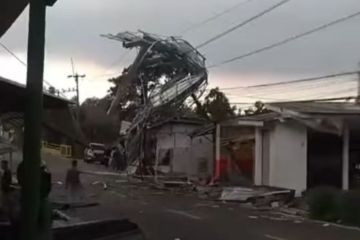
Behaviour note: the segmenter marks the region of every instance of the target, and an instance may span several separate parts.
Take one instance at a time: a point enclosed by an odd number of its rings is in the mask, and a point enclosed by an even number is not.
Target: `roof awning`
[[[345,103],[323,102],[285,102],[283,103],[271,103],[266,105],[266,108],[280,114],[285,118],[290,118],[308,127],[318,131],[330,133],[338,135],[343,135],[344,124],[348,118],[354,118],[360,119],[360,107],[352,103]]]
[[[27,5],[29,1],[30,0],[1,0],[0,3],[0,37],[5,34],[7,30],[8,30],[18,17],[23,11]]]
[[[16,82],[0,77],[0,113],[13,112],[24,112],[25,94],[25,85]],[[45,109],[52,109],[67,108],[69,104],[73,104],[72,102],[66,99],[46,93],[44,93],[43,103]]]

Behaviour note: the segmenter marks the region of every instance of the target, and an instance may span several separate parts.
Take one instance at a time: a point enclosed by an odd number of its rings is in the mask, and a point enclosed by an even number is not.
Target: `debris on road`
[[[107,186],[106,182],[102,181],[95,181],[91,184],[94,185],[96,185],[101,184],[104,190],[107,190],[108,188],[108,184]]]
[[[53,219],[61,220],[66,221],[70,221],[71,217],[70,219],[70,216],[67,215],[61,211],[57,209],[54,209],[53,212]]]
[[[295,208],[283,207],[278,209],[279,211],[280,212],[288,215],[299,216],[306,217],[308,214],[308,212],[304,210]]]
[[[79,202],[75,203],[63,202],[58,202],[52,201],[51,203],[54,209],[63,210],[74,209],[78,208],[82,208],[98,206],[100,204],[97,202]]]
[[[260,188],[238,187],[223,187],[220,198],[217,200],[226,201],[232,201],[245,203],[250,202],[255,206],[268,206],[274,208],[278,208],[291,200],[294,196],[293,190],[278,190],[274,191],[273,189],[265,188]]]
[[[226,201],[237,201],[244,202],[248,201],[251,197],[255,197],[257,195],[261,193],[251,188],[239,187],[224,187],[223,189],[220,197],[219,200]]]
[[[81,222],[64,226],[58,227],[53,228],[54,237],[52,238],[55,240],[61,240],[65,239],[70,240],[88,240],[111,239],[144,239],[143,233],[140,229],[137,224],[133,223],[126,219],[122,219],[118,220],[106,220],[86,222]],[[101,229],[101,231],[98,230]]]

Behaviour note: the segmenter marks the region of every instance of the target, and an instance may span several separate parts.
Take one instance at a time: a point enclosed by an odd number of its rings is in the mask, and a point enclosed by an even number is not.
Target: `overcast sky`
[[[121,31],[135,31],[139,29],[149,32],[164,35],[179,35],[187,28],[236,4],[248,0],[90,0],[60,0],[47,11],[47,27],[45,79],[61,89],[71,87],[75,84],[65,76],[71,73],[70,57],[74,59],[76,70],[88,76],[81,82],[81,99],[88,97],[105,95],[109,86],[106,79],[119,74],[124,66],[130,63],[134,54],[123,49],[121,43],[98,36],[104,33],[117,33]],[[357,69],[360,58],[360,16],[348,21],[280,47],[209,71],[210,86],[231,87],[294,79],[304,77],[328,74]],[[211,65],[272,43],[360,10],[360,0],[293,0],[268,14],[199,50],[207,57],[207,64]],[[216,20],[184,34],[183,38],[195,46],[224,30],[262,11],[281,0],[253,0],[234,9]],[[26,56],[28,13],[28,8],[0,40],[20,57],[25,60]],[[0,75],[24,83],[26,69],[11,56],[0,48]],[[347,90],[355,87],[355,81],[330,80],[328,85],[318,84],[316,88],[312,88],[308,85],[301,86],[300,89],[315,91],[311,96],[335,93],[334,89]],[[267,93],[269,98],[292,98],[305,93],[289,91],[287,94],[282,91]],[[244,91],[231,91],[229,96],[232,101],[244,100]],[[254,92],[248,99],[255,99],[258,95],[265,96],[263,92]]]

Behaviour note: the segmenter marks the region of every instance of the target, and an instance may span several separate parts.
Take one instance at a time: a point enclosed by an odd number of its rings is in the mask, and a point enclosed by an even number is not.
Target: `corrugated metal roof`
[[[355,115],[360,114],[360,106],[354,103],[334,102],[285,102],[281,103],[271,103],[266,105],[270,109],[277,108],[280,110],[289,110],[297,112],[303,114],[318,114],[341,115]]]
[[[0,77],[0,104],[0,113],[11,112],[23,112],[24,108],[25,98],[25,85],[19,83],[2,77]],[[50,109],[59,108],[67,108],[69,104],[73,104],[72,102],[66,99],[62,98],[46,93],[44,93],[43,104],[44,102],[44,108],[52,108]]]
[[[221,123],[221,125],[232,125],[235,124],[236,126],[239,120],[244,121],[271,121],[276,119],[281,116],[279,113],[275,112],[267,112],[269,113],[264,113],[252,115],[246,116],[240,116],[233,119],[228,120]]]
[[[45,109],[43,112],[43,118],[42,123],[43,127],[48,128],[72,139],[80,143],[86,143],[85,137],[83,134],[79,124],[74,117],[70,108],[65,108],[63,109]],[[22,128],[24,123],[23,117],[23,113],[17,112],[8,112],[6,113],[0,114],[0,119],[2,123],[11,125],[15,127]]]
[[[46,93],[44,93],[43,102],[44,111],[43,112],[43,125],[51,129],[71,138],[80,142],[85,142],[85,139],[81,131],[78,121],[75,120],[69,104],[74,104],[68,100]],[[0,77],[0,118],[2,122],[18,127],[23,127],[23,117],[25,98],[25,85]]]
[[[150,126],[149,129],[153,129],[168,124],[180,124],[197,125],[203,125],[207,123],[205,120],[199,118],[191,117],[176,117],[174,118],[170,118],[166,120],[156,123]]]

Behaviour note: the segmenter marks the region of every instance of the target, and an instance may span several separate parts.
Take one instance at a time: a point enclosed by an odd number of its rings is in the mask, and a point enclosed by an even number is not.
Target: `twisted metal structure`
[[[130,49],[135,48],[139,50],[135,59],[131,65],[125,69],[121,78],[121,86],[117,90],[108,112],[110,114],[115,111],[120,102],[134,82],[140,87],[142,99],[136,116],[133,120],[128,133],[137,132],[132,137],[132,141],[137,142],[141,142],[143,132],[151,118],[159,109],[170,106],[173,108],[179,107],[189,96],[194,96],[207,86],[207,71],[205,65],[205,58],[192,46],[186,41],[180,38],[174,37],[164,37],[148,33],[141,31],[136,32],[122,32],[115,35],[109,34],[101,36],[122,42],[124,48]],[[133,143],[126,145],[136,146],[137,144]],[[140,152],[135,150],[134,152]]]

